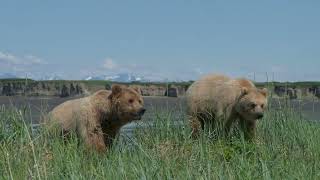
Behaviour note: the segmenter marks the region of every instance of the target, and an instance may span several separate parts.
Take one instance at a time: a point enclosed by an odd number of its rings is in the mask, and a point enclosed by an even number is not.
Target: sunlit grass
[[[129,143],[119,140],[107,154],[98,154],[86,151],[75,137],[66,143],[61,138],[49,136],[45,130],[40,130],[32,133],[31,126],[24,120],[24,113],[14,109],[7,109],[1,106],[0,111],[0,179],[320,179],[320,124],[316,122],[311,122],[304,119],[296,112],[289,108],[284,108],[280,110],[270,110],[264,119],[258,123],[256,144],[245,142],[241,137],[235,135],[229,139],[212,140],[204,134],[197,140],[190,138],[190,131],[186,119],[182,118],[183,125],[175,125],[170,112],[155,112],[153,127],[136,129],[134,138],[127,138]]]

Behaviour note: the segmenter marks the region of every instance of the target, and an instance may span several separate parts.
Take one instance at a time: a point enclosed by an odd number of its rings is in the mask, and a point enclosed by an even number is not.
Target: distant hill
[[[8,73],[0,73],[0,79],[14,79],[18,78],[16,75]]]
[[[116,76],[112,78],[106,78],[112,80],[101,80],[92,78],[89,80],[42,80],[38,81],[30,79],[14,78],[15,76],[6,75],[4,79],[0,79],[0,96],[13,96],[17,95],[36,96],[58,96],[62,97],[82,95],[87,95],[102,89],[109,89],[115,83],[119,84],[132,85],[140,87],[141,91],[144,96],[166,96],[168,92],[178,96],[184,96],[188,88],[194,81],[182,82],[147,82],[139,81],[136,77],[124,75],[122,76]],[[261,82],[255,83],[257,87],[266,87],[270,90],[270,94],[274,97],[290,97],[291,99],[306,98],[320,98],[320,82],[267,82],[269,83]]]

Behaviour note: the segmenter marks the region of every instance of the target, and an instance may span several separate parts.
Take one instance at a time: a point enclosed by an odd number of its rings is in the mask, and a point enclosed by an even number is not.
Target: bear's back
[[[236,80],[242,88],[243,87],[244,87],[248,89],[255,88],[257,87],[249,80],[242,78],[238,78],[240,79],[236,79]]]
[[[91,107],[90,98],[90,96],[86,97],[80,98],[79,99],[69,100],[59,105],[52,110],[49,114],[49,118],[50,124],[56,124],[60,125],[63,129],[74,130],[77,128],[77,124],[79,120],[83,119],[84,116],[86,116],[86,110]]]
[[[187,99],[188,109],[189,113],[194,113],[194,111],[219,111],[229,105],[235,102],[240,95],[241,91],[241,87],[239,82],[228,77],[223,75],[209,75],[202,78],[191,85],[187,92]]]

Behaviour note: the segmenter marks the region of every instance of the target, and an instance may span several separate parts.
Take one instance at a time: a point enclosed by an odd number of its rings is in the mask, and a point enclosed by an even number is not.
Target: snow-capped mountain
[[[89,81],[87,80],[93,80],[93,77],[91,76],[87,76],[89,77],[85,77],[83,80]]]
[[[45,80],[43,81],[52,80],[63,80],[63,78],[57,75],[47,75],[43,76],[39,78],[35,78],[35,79],[40,80]]]
[[[149,76],[146,78],[145,76],[139,75],[135,75],[127,73],[123,73],[119,74],[113,75],[108,75],[92,76],[88,76],[82,79],[85,80],[89,81],[92,80],[104,80],[118,82],[131,82],[135,81],[144,82],[164,82],[167,80],[164,80],[159,77]]]
[[[86,81],[93,80],[106,80],[116,82],[124,82],[128,83],[137,81],[140,82],[165,82],[170,81],[166,78],[164,78],[160,76],[151,74],[147,75],[142,75],[126,73],[119,73],[121,74],[109,75],[104,75],[88,76],[81,79],[84,80],[88,80]],[[6,79],[23,78],[27,78],[35,80],[40,80],[44,81],[53,80],[68,80],[63,77],[59,75],[55,74],[32,74],[24,75],[20,74],[18,75],[10,73],[0,73],[0,79]]]
[[[142,76],[138,76],[130,74],[122,73],[123,74],[118,74],[110,76],[110,75],[91,76],[85,77],[84,80],[107,80],[117,82],[126,82],[141,81],[145,81],[145,80]]]
[[[48,79],[46,80],[62,80],[64,79],[59,76],[50,76],[46,78]]]

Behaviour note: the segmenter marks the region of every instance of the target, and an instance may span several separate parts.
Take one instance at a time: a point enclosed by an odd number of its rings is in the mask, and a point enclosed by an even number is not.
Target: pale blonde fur
[[[191,85],[186,94],[187,100],[188,114],[190,119],[190,123],[193,130],[193,135],[194,137],[198,136],[200,129],[206,124],[213,121],[220,123],[227,134],[232,124],[238,119],[244,120],[248,125],[256,119],[247,118],[242,106],[246,105],[250,101],[256,102],[260,104],[266,104],[266,97],[264,93],[266,91],[257,89],[253,83],[246,79],[232,79],[223,75],[207,75]],[[260,107],[259,111],[264,112]]]
[[[65,136],[72,131],[76,132],[80,139],[83,140],[87,147],[95,149],[100,152],[105,152],[110,145],[121,127],[134,119],[136,115],[143,107],[143,100],[141,95],[136,90],[118,86],[111,91],[101,90],[88,97],[68,101],[56,107],[49,114],[49,120],[46,124],[58,126],[62,130]],[[129,99],[133,99],[134,102],[128,102]]]

